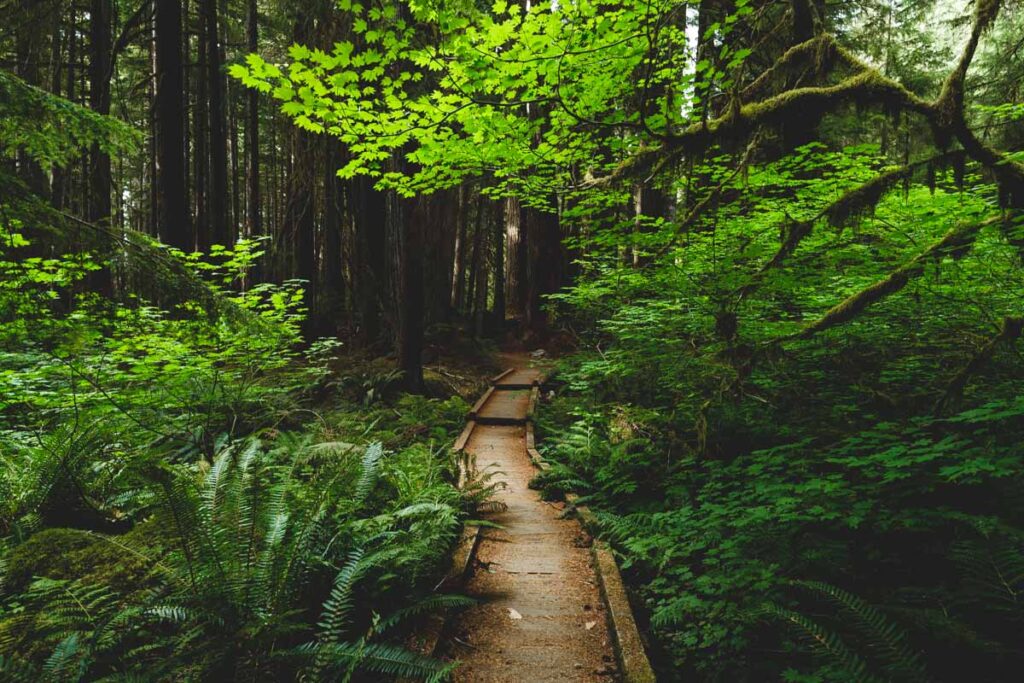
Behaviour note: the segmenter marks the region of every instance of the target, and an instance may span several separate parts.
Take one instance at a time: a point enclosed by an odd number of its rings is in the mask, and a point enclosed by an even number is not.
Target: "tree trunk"
[[[261,214],[259,129],[259,93],[254,89],[249,88],[246,95],[246,117],[245,140],[246,162],[246,222],[247,234],[252,238],[263,234]],[[247,33],[247,48],[250,53],[256,53],[258,49],[258,21],[257,0],[248,0]]]
[[[62,85],[62,61],[64,54],[63,36],[67,34],[68,46],[70,52],[70,45],[74,40],[74,30],[63,30],[63,17],[59,17],[57,25],[54,30],[51,48],[51,91],[57,95],[61,95]],[[52,173],[52,179],[50,191],[51,202],[58,211],[64,207],[66,180],[64,169],[59,166],[54,166]],[[72,28],[74,20],[74,8],[70,9]],[[71,55],[68,55],[68,69],[70,70]]]
[[[209,101],[207,89],[208,84],[206,62],[205,32],[202,16],[199,17],[195,69],[190,80],[188,71],[185,72],[185,93],[190,92],[189,80],[194,81],[194,98],[191,105],[192,123],[191,138],[193,147],[192,152],[192,187],[194,200],[195,232],[194,238],[197,250],[207,252],[213,243],[209,201],[209,163],[210,155],[209,151],[208,114]],[[190,135],[186,129],[186,168],[188,168],[188,142]],[[186,62],[190,53],[188,35],[185,39]],[[188,0],[184,3],[186,22],[189,18],[188,9],[189,5]]]
[[[227,148],[227,136],[225,130],[224,87],[222,77],[222,63],[219,42],[217,0],[201,0],[200,8],[203,26],[206,74],[206,86],[208,99],[207,120],[210,154],[208,203],[209,213],[209,235],[213,244],[229,245],[233,242],[228,223]]]
[[[92,0],[90,7],[90,107],[99,114],[109,115],[111,98],[110,92],[112,33],[110,0]],[[89,193],[88,220],[101,228],[97,234],[96,247],[103,259],[112,254],[113,241],[106,231],[111,229],[111,195],[112,185],[110,156],[94,143],[89,152]],[[93,290],[109,296],[113,293],[111,272],[107,267],[91,274],[88,284]]]
[[[461,311],[463,307],[465,258],[467,234],[468,212],[467,208],[469,201],[467,196],[469,192],[465,185],[460,185],[458,193],[458,211],[457,218],[458,224],[455,238],[451,293],[450,303],[452,308],[457,311]]]
[[[323,289],[320,334],[335,334],[343,317],[343,310],[345,298],[345,284],[342,248],[344,223],[343,214],[344,187],[336,172],[341,165],[341,143],[333,139],[324,140],[325,148],[324,181],[325,189],[324,199],[325,203],[323,230]]]
[[[386,258],[385,227],[387,207],[384,194],[374,188],[370,179],[364,176],[356,177],[349,185],[350,197],[350,209],[353,219],[354,240],[358,256],[352,274],[353,297],[357,316],[360,343],[368,347],[377,344],[382,337],[383,297],[387,283],[385,264]]]
[[[15,45],[16,74],[29,85],[40,86],[40,81],[38,63],[42,20],[40,11],[46,8],[34,0],[18,0],[19,7],[17,15],[21,20],[16,29]],[[32,192],[40,196],[47,195],[49,188],[42,167],[26,153],[19,151],[16,158],[19,175]]]
[[[423,390],[422,360],[424,295],[423,286],[422,224],[430,212],[429,207],[430,197],[422,197],[415,200],[404,200],[393,191],[387,191],[386,196],[386,230],[389,255],[390,295],[396,338],[398,368],[403,374],[403,383],[407,391],[417,393]]]
[[[506,314],[504,248],[504,220],[491,220],[495,252],[494,261],[493,313],[496,324],[500,332],[504,331],[505,318]]]
[[[504,212],[505,242],[505,299],[507,311],[514,317],[524,316],[527,298],[526,257],[526,237],[522,206],[516,197],[510,197],[505,200]]]
[[[182,94],[183,76],[181,48],[182,40],[182,21],[181,4],[176,0],[156,0],[156,80],[157,188],[158,207],[157,212],[160,238],[169,245],[189,252],[193,248],[191,227],[189,223],[185,185],[184,146],[184,114]]]
[[[315,184],[315,141],[310,133],[296,128],[292,131],[293,164],[287,185],[287,203],[277,247],[282,258],[281,266],[284,279],[294,277],[305,281],[305,304],[309,312],[304,330],[307,337],[314,337],[316,324],[316,309],[318,302],[318,277],[315,244],[314,188]]]
[[[479,339],[484,336],[486,325],[487,302],[489,270],[487,266],[488,236],[490,229],[489,222],[491,218],[490,206],[481,203],[481,219],[478,225],[479,240],[477,247],[479,254],[479,260],[476,271],[475,301],[474,306],[475,311],[474,322],[474,336]]]
[[[524,211],[523,223],[526,240],[526,279],[525,290],[526,300],[523,305],[523,314],[526,327],[531,330],[541,328],[545,322],[545,317],[542,312],[543,297],[557,290],[561,281],[561,247],[557,214],[531,209]]]

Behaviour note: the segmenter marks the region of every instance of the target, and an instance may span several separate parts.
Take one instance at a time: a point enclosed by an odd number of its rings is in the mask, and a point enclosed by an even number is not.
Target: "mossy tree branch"
[[[812,233],[815,224],[826,217],[832,225],[841,225],[851,216],[875,206],[884,194],[899,182],[908,179],[921,168],[961,159],[964,151],[956,150],[927,158],[907,165],[886,170],[868,181],[849,190],[836,200],[823,208],[811,218],[799,221],[791,218],[782,229],[782,241],[776,253],[755,272],[751,281],[737,290],[737,303],[745,298],[757,288],[769,271],[780,268],[796,250],[804,239]]]
[[[983,221],[960,224],[949,230],[944,237],[906,263],[897,268],[885,278],[848,297],[825,313],[821,318],[803,327],[800,331],[771,343],[775,343],[796,339],[807,339],[820,332],[852,320],[870,306],[901,290],[914,278],[923,273],[928,262],[951,255],[955,258],[963,256],[972,246],[982,228],[1000,221],[1000,217],[993,217]]]
[[[970,378],[980,370],[991,358],[1000,346],[1014,344],[1024,333],[1024,317],[1007,316],[1002,322],[1000,331],[975,353],[965,366],[958,371],[948,383],[944,394],[935,405],[935,413],[940,414],[962,396],[964,390]]]
[[[741,138],[760,126],[779,124],[791,116],[811,110],[823,113],[848,103],[885,105],[888,109],[912,111],[930,122],[938,146],[945,148],[950,140],[957,140],[969,156],[990,170],[1000,185],[1005,204],[1024,207],[1024,165],[978,139],[967,123],[964,113],[964,79],[984,33],[996,19],[1001,5],[1001,0],[977,0],[970,37],[956,66],[945,81],[940,95],[933,101],[923,99],[895,80],[883,75],[836,42],[832,35],[821,34],[793,46],[741,92],[742,105],[708,122],[695,122],[679,133],[662,139],[658,145],[644,147],[604,177],[587,179],[587,187],[606,186],[628,177],[647,173],[682,155],[697,155],[719,140]],[[840,65],[855,72],[836,84],[793,88],[757,101],[748,101],[778,74],[811,57],[820,74],[833,73]]]

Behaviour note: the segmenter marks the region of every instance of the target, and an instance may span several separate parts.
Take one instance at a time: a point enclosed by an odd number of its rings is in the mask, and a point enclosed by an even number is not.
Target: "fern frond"
[[[355,488],[354,499],[357,505],[363,504],[372,492],[378,480],[381,460],[383,459],[383,445],[379,442],[375,442],[369,446],[365,452],[361,462],[361,472]]]
[[[321,618],[318,624],[320,642],[329,645],[339,642],[341,634],[346,626],[353,604],[353,588],[365,571],[367,565],[363,562],[364,552],[361,548],[351,552],[348,560],[336,576],[333,587],[329,596],[323,606]]]
[[[0,680],[6,681],[10,683],[37,683],[41,678],[41,672],[32,663],[17,656],[6,656],[0,655]]]
[[[65,680],[77,681],[81,679],[88,665],[87,653],[82,645],[80,633],[72,633],[66,637],[59,643],[43,665],[43,679],[56,681]]]
[[[763,613],[787,623],[805,638],[813,648],[847,673],[852,679],[866,683],[880,683],[879,679],[869,674],[866,662],[849,648],[838,635],[799,613],[782,607],[770,602],[763,607]]]
[[[414,604],[396,611],[380,621],[377,626],[377,633],[382,634],[409,620],[431,612],[446,610],[466,608],[476,605],[477,601],[466,596],[447,594],[436,594],[428,597]]]
[[[817,581],[792,581],[791,584],[822,595],[838,605],[853,619],[855,625],[866,640],[869,647],[884,662],[887,672],[901,680],[912,681],[924,681],[928,680],[920,654],[910,649],[906,632],[875,608],[859,597],[832,585]]]
[[[453,669],[452,665],[418,654],[397,646],[361,642],[308,643],[287,653],[295,656],[312,659],[328,670],[359,670],[384,676],[425,680],[442,680]]]

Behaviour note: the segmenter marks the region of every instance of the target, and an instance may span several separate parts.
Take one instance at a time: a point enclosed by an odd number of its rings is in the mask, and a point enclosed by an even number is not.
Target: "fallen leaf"
[[[509,615],[511,619],[516,620],[520,620],[524,617],[516,610],[512,608],[508,608]]]
[[[596,621],[589,621],[585,623],[585,629],[589,631],[595,627],[597,623]]]

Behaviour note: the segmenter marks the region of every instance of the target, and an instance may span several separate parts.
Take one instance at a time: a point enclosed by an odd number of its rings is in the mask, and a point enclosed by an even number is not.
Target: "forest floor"
[[[494,472],[494,481],[503,483],[495,499],[505,507],[488,518],[501,528],[484,529],[473,574],[464,592],[480,603],[459,616],[445,645],[445,656],[462,661],[454,680],[481,683],[523,681],[607,681],[617,679],[614,658],[602,603],[589,551],[590,540],[577,521],[564,518],[564,504],[542,500],[528,485],[535,472],[528,456],[524,435],[529,391],[502,388],[499,382],[491,400],[481,409],[481,415],[520,422],[512,425],[478,424],[466,446],[480,472]],[[529,354],[508,352],[497,355],[502,364],[517,370],[502,381],[511,385],[531,382],[543,372],[533,366]]]

